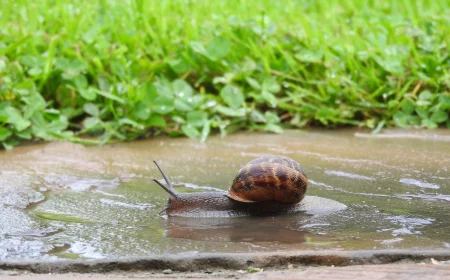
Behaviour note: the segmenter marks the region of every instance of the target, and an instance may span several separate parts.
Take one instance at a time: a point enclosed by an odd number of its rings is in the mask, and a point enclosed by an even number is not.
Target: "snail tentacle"
[[[156,179],[154,179],[152,180],[160,186],[174,198],[178,198],[178,195],[175,190],[171,181],[163,170],[160,166],[156,161],[153,161],[159,170],[163,177],[166,182],[167,186],[163,185],[161,182]]]
[[[177,193],[173,190],[169,188],[156,179],[154,179],[152,180],[160,186],[173,197],[176,198],[178,197]]]

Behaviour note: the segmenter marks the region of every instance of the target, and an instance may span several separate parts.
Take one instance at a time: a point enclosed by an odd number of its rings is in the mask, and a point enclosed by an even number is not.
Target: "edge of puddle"
[[[208,269],[247,269],[248,267],[269,268],[273,269],[286,267],[290,265],[315,266],[339,266],[381,264],[389,264],[403,262],[421,262],[432,258],[438,261],[450,260],[450,250],[379,250],[357,251],[311,251],[264,253],[202,253],[196,254],[188,253],[173,255],[159,255],[119,259],[89,260],[30,261],[8,260],[0,261],[0,270],[19,270],[37,273],[102,273],[118,271],[145,271],[169,269],[181,272],[193,272]]]

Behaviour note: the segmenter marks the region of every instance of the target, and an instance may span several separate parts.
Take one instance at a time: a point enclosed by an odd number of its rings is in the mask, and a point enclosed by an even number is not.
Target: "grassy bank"
[[[28,140],[38,139],[53,140],[62,139],[80,142],[103,142],[133,139],[164,133],[205,139],[212,132],[225,133],[241,129],[280,132],[284,127],[335,126],[359,126],[374,129],[389,126],[434,128],[439,126],[450,127],[450,26],[450,1],[413,1],[272,1],[268,0],[192,1],[99,0],[85,1],[3,0],[0,12],[0,141],[6,149]]]

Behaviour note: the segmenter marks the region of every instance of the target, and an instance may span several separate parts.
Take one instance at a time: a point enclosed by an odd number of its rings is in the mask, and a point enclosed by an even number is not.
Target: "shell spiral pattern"
[[[275,201],[287,204],[292,204],[300,202],[304,198],[307,187],[307,178],[305,173],[298,163],[288,157],[278,156],[264,156],[253,160],[240,169],[233,182],[227,196],[235,201],[246,202]]]

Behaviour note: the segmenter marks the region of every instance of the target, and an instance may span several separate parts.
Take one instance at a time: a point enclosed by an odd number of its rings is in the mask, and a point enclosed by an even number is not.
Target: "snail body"
[[[230,188],[227,192],[179,193],[175,191],[171,182],[156,161],[155,163],[162,174],[167,184],[167,187],[155,179],[154,181],[169,193],[169,199],[167,205],[161,212],[165,212],[168,216],[181,216],[216,217],[239,216],[268,215],[288,213],[304,211],[304,207],[300,204],[304,197],[307,187],[307,178],[305,173],[298,163],[288,157],[278,156],[264,156],[251,161],[241,168],[234,179]]]

